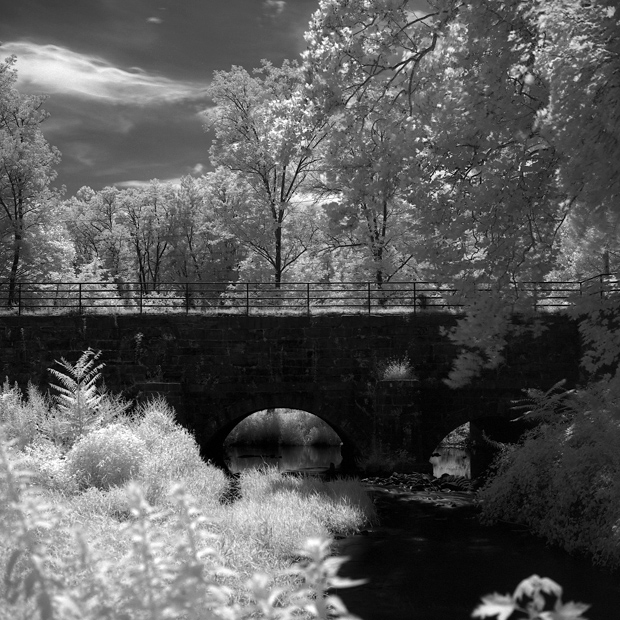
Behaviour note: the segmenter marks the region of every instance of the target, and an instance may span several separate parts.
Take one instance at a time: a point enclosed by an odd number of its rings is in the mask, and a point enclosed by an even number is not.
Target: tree
[[[234,210],[235,230],[247,247],[270,266],[276,288],[280,286],[283,275],[308,249],[309,238],[301,238],[298,232],[305,227],[292,225],[296,218],[296,207],[309,197],[304,194],[304,187],[317,166],[318,150],[325,137],[327,129],[324,117],[313,116],[301,89],[301,74],[296,64],[285,62],[281,68],[276,68],[265,61],[251,76],[244,68],[233,66],[230,72],[216,71],[210,89],[210,95],[216,106],[205,114],[206,128],[214,128],[216,139],[211,149],[211,158],[214,165],[231,173],[228,181],[239,182],[243,187],[243,208]],[[306,233],[312,235],[312,228]]]
[[[42,108],[43,97],[21,95],[15,87],[17,75],[13,67],[16,59],[12,57],[0,64],[0,213],[2,232],[10,237],[12,246],[8,279],[9,285],[7,302],[9,306],[15,304],[17,282],[24,245],[29,230],[40,222],[52,200],[52,192],[48,187],[57,175],[53,167],[59,162],[60,153],[45,140],[40,125],[48,116]]]
[[[68,214],[67,225],[74,241],[77,255],[77,267],[89,264],[97,260],[103,269],[118,283],[133,279],[133,275],[129,255],[129,240],[126,229],[120,224],[122,191],[114,187],[105,187],[97,193],[88,187],[82,187],[65,205]]]
[[[384,177],[399,187],[400,197],[416,208],[409,219],[411,238],[425,241],[412,249],[419,259],[435,265],[438,279],[493,282],[498,288],[509,289],[520,276],[541,278],[551,253],[554,238],[563,216],[554,182],[556,157],[553,148],[535,128],[537,113],[545,105],[545,90],[539,78],[523,69],[536,42],[517,2],[505,3],[492,0],[464,5],[449,1],[433,3],[435,10],[423,16],[409,10],[407,1],[382,0],[341,2],[322,2],[307,35],[306,70],[311,79],[310,92],[334,115],[357,118],[359,123],[393,128],[387,154],[396,163]],[[371,155],[375,167],[386,156]]]
[[[403,197],[400,174],[406,158],[399,135],[399,123],[390,118],[389,111],[384,117],[375,113],[366,117],[354,113],[352,109],[347,108],[334,124],[338,128],[330,134],[323,163],[319,193],[328,201],[321,204],[327,215],[327,249],[333,253],[346,253],[354,269],[356,278],[364,277],[374,281],[379,290],[389,281],[396,277],[404,277],[416,272],[414,259],[418,241],[410,223],[416,216],[416,208]]]
[[[171,189],[175,207],[175,221],[169,269],[175,278],[190,283],[210,282],[215,283],[228,283],[236,278],[234,271],[240,258],[239,244],[219,218],[208,175],[199,179],[188,176],[182,178],[179,186]]]
[[[158,291],[164,275],[166,259],[171,250],[175,223],[174,203],[170,188],[153,179],[146,188],[133,188],[123,191],[120,196],[120,205],[119,224],[126,229],[133,255],[141,292],[145,294],[154,291]]]

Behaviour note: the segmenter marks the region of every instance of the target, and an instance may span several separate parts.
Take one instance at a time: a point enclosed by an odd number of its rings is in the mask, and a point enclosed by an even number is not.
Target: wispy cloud
[[[154,179],[146,181],[144,180],[130,180],[119,182],[114,183],[115,186],[123,189],[132,188],[140,189],[149,187],[153,181],[157,181],[163,184],[171,184],[169,185],[180,187],[181,183],[181,177],[172,177],[174,178],[160,179]]]
[[[159,24],[163,23],[163,19],[156,17],[150,17],[145,20],[149,23]]]
[[[269,13],[276,16],[281,14],[284,10],[286,6],[286,0],[264,0],[263,5],[264,9]]]
[[[117,67],[100,57],[77,53],[67,48],[54,45],[42,45],[25,41],[4,43],[0,48],[0,52],[8,55],[15,54],[18,59],[17,65],[19,85],[27,85],[48,94],[55,93],[69,95],[85,99],[94,99],[109,103],[141,106],[204,98],[206,84],[174,80],[161,76],[148,73],[138,68],[128,69]]]

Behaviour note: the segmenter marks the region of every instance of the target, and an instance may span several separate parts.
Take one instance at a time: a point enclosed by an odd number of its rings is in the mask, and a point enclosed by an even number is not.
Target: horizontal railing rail
[[[231,284],[218,282],[169,282],[147,287],[143,283],[85,282],[20,282],[12,285],[0,282],[0,303],[4,310],[18,313],[31,312],[72,312],[81,314],[115,312],[157,313],[161,312],[250,313],[290,312],[311,314],[325,312],[356,313],[414,313],[426,311],[439,311],[457,312],[465,306],[466,296],[462,290],[453,285],[436,281],[413,281],[409,282],[387,282],[380,285],[372,282],[286,282],[277,287],[272,283],[240,282]],[[620,281],[616,275],[598,275],[582,281],[557,281],[523,282],[513,285],[510,291],[511,300],[523,307],[528,305],[536,311],[556,311],[573,305],[580,296],[596,296],[602,299],[620,293]],[[489,285],[479,284],[474,287],[474,294],[484,294],[491,290]]]

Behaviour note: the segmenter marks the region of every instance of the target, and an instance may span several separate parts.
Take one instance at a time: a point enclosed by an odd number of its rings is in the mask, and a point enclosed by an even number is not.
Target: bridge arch
[[[225,467],[224,452],[224,442],[232,430],[242,421],[251,415],[260,411],[271,409],[287,409],[303,411],[316,416],[328,425],[340,437],[342,461],[339,469],[344,473],[355,471],[357,462],[362,453],[361,448],[355,438],[340,425],[335,418],[324,411],[325,407],[318,406],[314,395],[295,393],[287,394],[255,394],[243,400],[224,408],[219,417],[220,421],[219,425],[206,441],[199,441],[202,457],[221,467]]]

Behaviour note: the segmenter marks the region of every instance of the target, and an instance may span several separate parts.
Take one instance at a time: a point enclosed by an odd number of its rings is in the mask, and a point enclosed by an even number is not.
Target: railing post
[[[78,312],[81,316],[82,313],[82,282],[78,283]]]
[[[309,281],[306,285],[306,291],[307,309],[307,314],[310,315],[310,284]]]
[[[413,284],[413,309],[414,315],[416,314],[417,310],[417,293],[416,282],[414,279]]]
[[[143,312],[143,289],[141,284],[140,282],[139,289],[139,313],[142,314]]]
[[[368,313],[370,316],[371,312],[371,284],[369,280],[367,283],[367,301]]]
[[[189,312],[189,305],[190,301],[189,294],[189,284],[187,281],[185,284],[185,306],[186,314],[190,313]]]
[[[20,315],[21,317],[22,311],[22,284],[18,282],[18,315]]]
[[[246,282],[246,316],[249,316],[250,310],[250,303],[249,286],[249,282]]]

